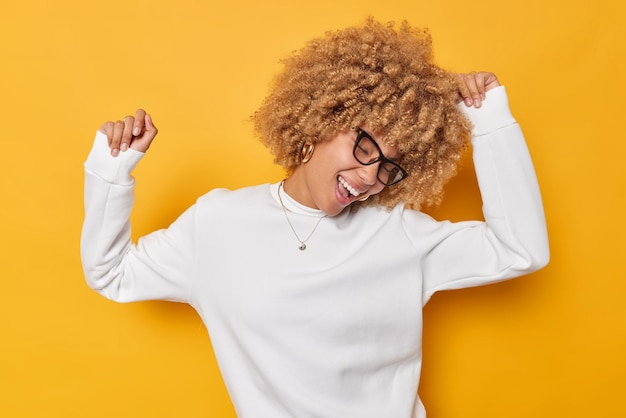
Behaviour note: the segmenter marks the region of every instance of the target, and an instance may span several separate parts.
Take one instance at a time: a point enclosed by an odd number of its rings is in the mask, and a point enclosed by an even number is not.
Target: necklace
[[[307,249],[306,243],[311,237],[321,222],[327,215],[324,215],[319,218],[313,229],[307,237],[303,240],[299,237],[294,227],[289,218],[287,211],[288,211],[283,202],[281,195],[281,188],[284,192],[284,188],[283,186],[284,180],[279,184],[278,193],[278,197],[286,219],[292,231],[297,239],[299,243],[298,247],[301,252]]]

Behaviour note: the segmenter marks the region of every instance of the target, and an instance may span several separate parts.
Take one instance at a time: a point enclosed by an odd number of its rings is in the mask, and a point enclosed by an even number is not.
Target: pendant
[[[299,245],[299,250],[304,251],[306,248],[306,244],[303,242],[302,241]]]

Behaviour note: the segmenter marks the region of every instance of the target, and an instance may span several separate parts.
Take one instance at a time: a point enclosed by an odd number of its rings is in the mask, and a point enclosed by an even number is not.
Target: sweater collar
[[[316,217],[324,216],[324,212],[321,210],[308,207],[298,202],[285,192],[284,188],[280,186],[280,182],[276,183],[270,184],[270,192],[273,199],[280,207],[281,204],[278,195],[279,192],[285,207],[289,212],[301,215]],[[346,217],[350,212],[349,208],[345,208],[341,213],[333,217],[337,220]]]

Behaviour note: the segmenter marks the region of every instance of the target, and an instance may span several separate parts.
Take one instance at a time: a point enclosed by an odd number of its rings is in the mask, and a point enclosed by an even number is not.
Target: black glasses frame
[[[353,150],[353,155],[360,164],[367,166],[380,162],[377,173],[377,177],[380,182],[386,186],[390,186],[395,184],[408,177],[408,173],[399,165],[393,161],[385,157],[381,149],[371,135],[364,130],[358,127],[353,128],[357,133],[355,144]],[[359,159],[357,155],[357,150],[360,143],[364,138],[368,139],[374,146],[378,153],[378,157],[368,162],[364,162]],[[392,165],[393,169],[397,169],[402,176],[390,182],[383,180],[384,176],[381,177],[381,170],[392,171],[385,168],[388,164]]]

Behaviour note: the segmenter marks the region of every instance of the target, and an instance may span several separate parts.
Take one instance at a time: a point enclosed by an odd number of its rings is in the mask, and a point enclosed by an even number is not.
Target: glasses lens
[[[400,181],[404,176],[402,169],[397,165],[388,161],[380,165],[378,172],[378,177],[381,182],[386,185],[391,185],[396,183]]]
[[[367,165],[377,161],[380,156],[380,153],[376,144],[365,134],[363,130],[357,138],[357,142],[355,143],[354,154],[355,157],[359,163]]]

